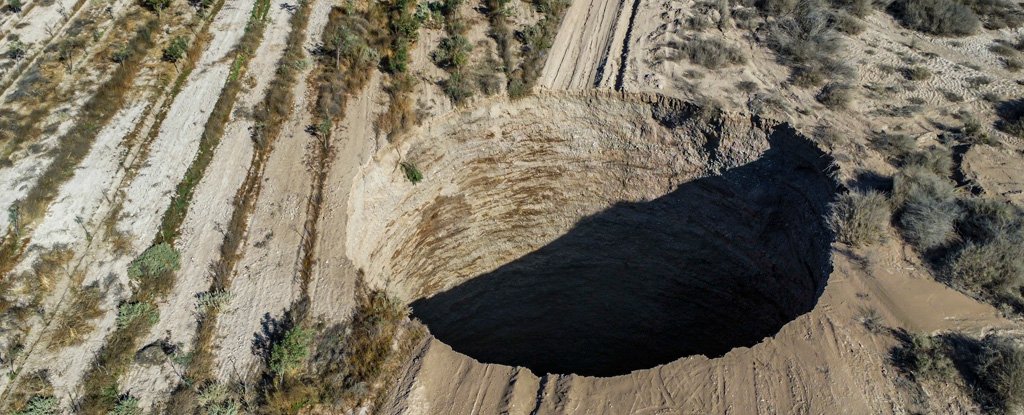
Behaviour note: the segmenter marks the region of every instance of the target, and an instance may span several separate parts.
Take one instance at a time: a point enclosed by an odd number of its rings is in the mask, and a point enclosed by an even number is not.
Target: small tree
[[[163,59],[168,62],[175,63],[183,57],[184,57],[188,49],[188,42],[186,38],[179,36],[174,38],[168,46],[163,50]]]
[[[432,58],[435,64],[440,67],[446,69],[459,69],[466,65],[468,61],[470,52],[472,51],[472,46],[464,36],[460,35],[457,35],[443,39],[440,43],[437,50],[433,51]]]
[[[111,60],[116,63],[122,63],[128,60],[131,56],[131,51],[130,47],[126,44],[121,44],[115,49],[111,55]]]
[[[423,180],[423,175],[415,165],[411,163],[407,162],[402,162],[401,167],[407,179],[414,184],[418,183]]]
[[[117,327],[120,329],[127,327],[138,321],[143,322],[146,327],[156,324],[159,320],[159,313],[157,309],[153,304],[145,302],[134,302],[132,303],[124,303],[118,307],[118,314],[116,318]]]
[[[297,369],[309,353],[309,347],[312,340],[312,333],[308,330],[298,327],[294,327],[286,333],[282,341],[274,345],[271,352],[269,367],[272,373],[280,377]]]
[[[142,0],[144,5],[148,8],[160,14],[163,10],[170,6],[171,0]]]
[[[142,415],[142,410],[138,407],[139,403],[139,399],[128,395],[120,397],[113,410],[108,414],[113,415]]]
[[[926,251],[946,245],[956,238],[954,223],[962,215],[962,209],[957,203],[957,194],[952,182],[940,177],[926,167],[911,165],[903,168],[894,178],[893,200],[899,211],[897,223],[899,224],[904,237],[922,251]]]
[[[6,54],[9,59],[15,60],[19,60],[25,57],[27,53],[28,49],[28,45],[18,40],[14,40],[9,44],[8,49]]]

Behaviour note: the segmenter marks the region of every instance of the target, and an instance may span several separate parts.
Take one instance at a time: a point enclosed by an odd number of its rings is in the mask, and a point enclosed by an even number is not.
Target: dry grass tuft
[[[940,177],[926,167],[916,166],[909,166],[904,168],[894,177],[893,203],[897,208],[897,220],[904,237],[922,252],[945,246],[957,239],[954,224],[961,216],[962,212],[957,202],[957,194],[950,180]]]
[[[100,308],[104,294],[96,284],[72,292],[70,302],[53,323],[54,327],[48,347],[51,350],[56,350],[81,343],[95,328],[93,321],[104,314]]]
[[[864,192],[854,191],[849,193],[841,195],[832,206],[832,211],[828,219],[828,224],[836,234],[839,241],[854,246],[869,246],[883,241],[886,235],[891,213],[889,202],[884,195],[875,191]]]

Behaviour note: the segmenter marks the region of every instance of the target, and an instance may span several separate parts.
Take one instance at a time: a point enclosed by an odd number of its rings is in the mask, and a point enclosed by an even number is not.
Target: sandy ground
[[[393,414],[462,414],[903,413],[913,406],[914,393],[887,361],[894,337],[866,329],[859,320],[869,310],[878,311],[884,326],[928,333],[959,329],[971,335],[1019,327],[994,309],[934,281],[916,254],[894,235],[884,245],[862,250],[832,245],[833,273],[813,310],[789,322],[777,334],[753,346],[736,348],[719,359],[691,356],[652,368],[608,378],[536,374],[525,368],[480,363],[429,337],[406,362],[383,412]],[[543,93],[617,89],[691,99],[709,98],[731,111],[747,110],[760,94],[774,94],[787,104],[781,116],[806,133],[825,121],[843,129],[850,142],[824,145],[833,152],[845,180],[864,170],[891,173],[891,167],[864,144],[867,133],[892,130],[932,142],[937,121],[948,122],[961,109],[981,115],[986,126],[996,119],[985,94],[1011,98],[1024,94],[1024,88],[988,48],[995,39],[1016,39],[1024,30],[989,31],[960,39],[936,39],[906,31],[881,11],[866,17],[866,31],[848,39],[841,58],[857,67],[857,99],[850,112],[829,111],[813,99],[818,90],[781,86],[791,72],[747,32],[736,28],[704,31],[741,47],[748,63],[713,71],[665,58],[666,43],[691,35],[683,23],[698,9],[694,0],[577,0],[570,5],[537,84]],[[84,274],[84,284],[97,283],[109,292],[95,332],[82,344],[50,353],[44,322],[35,320],[21,374],[48,368],[57,396],[72,397],[88,364],[115,326],[116,304],[131,293],[125,272],[128,262],[151,243],[175,187],[196,154],[199,138],[231,67],[227,54],[243,32],[252,1],[228,0],[210,29],[212,40],[174,101],[142,94],[129,102],[99,134],[96,143],[32,233],[33,246],[16,268],[25,271],[44,249],[65,244],[75,252],[72,268]],[[260,361],[252,346],[264,323],[281,317],[301,293],[298,272],[312,178],[308,167],[316,141],[304,131],[314,120],[308,110],[316,96],[305,69],[294,85],[293,113],[271,151],[231,285],[232,299],[221,312],[214,344],[218,379],[229,380],[253,376]],[[336,150],[325,186],[309,294],[314,317],[339,323],[350,313],[363,236],[353,226],[352,206],[381,195],[355,195],[372,163],[397,163],[397,154],[456,111],[438,86],[448,75],[429,60],[444,31],[423,28],[412,54],[416,105],[427,118],[425,127],[391,145],[376,133],[373,123],[386,105],[384,74],[375,73],[363,92],[353,97],[333,136]],[[272,4],[270,25],[248,71],[252,84],[242,92],[208,172],[198,186],[177,243],[183,259],[174,289],[160,305],[161,321],[144,337],[146,343],[162,339],[189,346],[196,335],[195,297],[209,287],[209,264],[216,261],[235,193],[250,168],[252,120],[242,114],[262,100],[290,30],[286,3]],[[73,11],[74,0],[59,0],[49,5],[28,1],[23,15],[2,16],[0,53],[15,35],[32,46],[29,57],[12,68],[6,56],[0,56],[0,85],[15,79],[45,45],[60,38],[68,28],[66,15],[100,8],[92,1]],[[988,193],[1024,205],[1023,141],[990,129],[1004,147],[975,146],[963,156],[964,176]],[[157,408],[179,380],[170,365],[132,365],[121,383],[148,408]],[[0,169],[0,212],[27,191],[48,161],[37,153],[21,151],[12,166]],[[102,219],[120,207],[117,228],[133,242],[129,253],[117,253],[104,242]],[[476,4],[464,4],[461,13],[471,21],[468,37],[482,52],[493,47]],[[311,51],[319,41],[332,2],[315,1],[304,47]],[[961,413],[975,410],[958,395],[938,391],[926,413]],[[43,304],[50,316],[59,310],[73,281],[64,277]],[[524,25],[537,19],[526,2],[511,2],[511,21]],[[934,76],[924,81],[907,81],[898,70],[909,65],[926,66]],[[47,118],[66,129],[74,119],[74,102]],[[125,141],[140,122],[140,136],[157,127],[153,142]],[[466,108],[482,118],[503,116],[474,101]],[[483,247],[477,253],[485,261],[497,261],[496,247]],[[152,126],[154,108],[168,109],[162,124]],[[397,167],[387,183],[409,187]],[[757,90],[744,93],[735,85],[740,81],[754,82]],[[119,0],[112,5],[115,15],[134,3]],[[386,278],[398,279],[417,270],[400,269]],[[56,134],[32,143],[56,146]],[[905,116],[894,113],[915,104],[922,108]],[[11,378],[3,376],[0,388],[9,389]]]
[[[230,63],[225,58],[242,34],[251,8],[249,2],[227,1],[210,28],[213,39],[204,51],[177,98],[172,104],[158,135],[149,148],[150,161],[140,170],[134,181],[127,189],[119,229],[141,237],[133,238],[136,250],[141,251],[148,247],[165,208],[173,194],[173,190],[195,156],[203,129],[230,69]]]
[[[623,37],[632,17],[631,2],[636,0],[581,0],[572,2],[552,47],[538,83],[541,87],[553,89],[580,90],[598,87],[613,87],[621,65]]]
[[[312,178],[306,165],[314,140],[305,131],[305,127],[312,124],[312,117],[307,109],[315,97],[307,88],[309,70],[303,71],[292,87],[295,98],[291,117],[273,146],[261,184],[261,190],[249,223],[246,243],[232,278],[231,291],[233,298],[225,311],[220,314],[217,333],[218,345],[215,354],[218,378],[226,381],[251,376],[260,358],[252,349],[254,337],[261,333],[261,324],[266,319],[279,319],[301,292],[298,274],[300,242],[306,217],[306,202],[311,188]],[[307,30],[307,40],[303,43],[309,48],[317,42],[326,23],[330,4],[322,1],[315,1]]]
[[[35,184],[42,172],[50,165],[51,159],[44,153],[55,146],[59,145],[59,141],[73,124],[83,103],[92,96],[105,79],[93,79],[98,81],[83,87],[86,80],[101,77],[96,71],[78,67],[73,76],[66,76],[56,88],[73,91],[71,98],[64,102],[58,102],[52,112],[41,121],[45,126],[55,125],[54,130],[39,137],[31,137],[22,145],[30,148],[17,149],[12,155],[13,166],[0,168],[0,209],[6,211],[16,201],[24,197]],[[98,29],[108,33],[115,19],[123,15],[129,2],[125,0],[113,1],[109,6],[109,12],[100,12],[112,17],[99,25]],[[88,52],[79,57],[78,64],[86,62],[96,54],[105,54],[109,52],[101,46],[107,38],[103,37]],[[1,99],[7,100],[18,89],[16,81],[13,87],[2,93]],[[83,9],[76,18],[84,18],[88,14],[95,14],[96,10],[87,10]],[[0,228],[7,228],[9,218],[5,214],[0,219]],[[21,105],[11,104],[14,110]]]
[[[59,396],[71,396],[90,360],[80,356],[93,356],[113,328],[117,302],[126,295],[126,266],[136,254],[146,248],[151,240],[174,187],[180,179],[194,154],[203,125],[226,77],[230,63],[222,59],[240,36],[248,18],[250,3],[228,1],[213,23],[213,37],[181,93],[172,105],[170,112],[151,148],[146,163],[127,189],[128,198],[124,206],[124,213],[119,219],[118,227],[136,244],[130,255],[117,255],[107,246],[101,245],[82,254],[80,267],[85,271],[84,285],[97,282],[108,291],[105,316],[95,322],[97,328],[84,343],[62,350],[58,353],[48,353],[44,350],[32,351],[22,367],[26,374],[45,367],[53,376],[53,385]],[[122,131],[133,124],[111,124]],[[135,121],[121,117],[120,121]],[[152,199],[143,200],[144,195]]]
[[[376,72],[359,95],[349,103],[344,119],[335,132],[337,152],[325,186],[323,206],[317,238],[317,260],[313,270],[313,281],[310,287],[310,297],[322,300],[313,302],[312,314],[327,321],[344,321],[350,313],[356,278],[356,271],[345,250],[348,216],[347,207],[351,186],[345,186],[353,180],[359,167],[369,160],[376,143],[373,121],[383,108],[379,100],[381,74]]]
[[[56,0],[47,4],[40,4],[30,8],[18,19],[19,24],[14,24],[10,31],[4,30],[5,35],[0,41],[0,50],[6,51],[11,43],[15,39],[29,46],[27,56],[18,65],[28,65],[51,42],[66,30],[73,17],[83,9],[82,5],[88,5],[92,3],[76,0]],[[10,81],[10,76],[19,74],[17,70],[12,70],[6,66],[14,62],[4,53],[0,59],[0,66],[6,69],[0,69],[0,84],[5,84]]]
[[[217,174],[206,174],[197,186],[194,197],[176,245],[183,259],[182,267],[177,273],[178,280],[173,290],[159,306],[161,318],[142,343],[164,340],[187,347],[192,344],[197,328],[197,295],[209,287],[210,279],[209,266],[218,259],[225,229],[233,211],[233,199],[249,168],[253,150],[250,130],[255,121],[236,112],[225,127],[223,137],[207,170]],[[178,381],[177,372],[168,364],[147,366],[134,363],[123,381],[140,400],[141,407],[149,408],[165,399]],[[246,73],[259,74],[272,74],[284,50],[283,38],[287,37],[289,12],[280,7],[271,7],[263,41],[257,49]],[[240,93],[235,104],[236,110],[248,110],[263,100],[270,80],[267,76],[253,77],[254,85]]]
[[[123,173],[119,167],[125,152],[119,147],[123,138],[138,120],[146,106],[146,102],[138,102],[119,113],[111,124],[98,134],[95,146],[85,158],[81,167],[70,181],[62,187],[61,194],[50,207],[46,216],[33,233],[33,244],[15,272],[29,268],[41,253],[56,246],[64,245],[77,253],[76,262],[81,260],[84,253],[93,245],[92,235],[88,231],[89,227],[95,229],[101,208],[111,197]],[[57,280],[53,292],[43,305],[44,309],[57,310],[69,292],[71,281],[68,277]],[[44,332],[35,326],[26,339],[26,344],[37,344],[41,350],[49,344]],[[6,389],[11,379],[5,376],[0,382],[0,389]],[[36,325],[45,324],[37,320]],[[64,215],[69,211],[74,215]]]

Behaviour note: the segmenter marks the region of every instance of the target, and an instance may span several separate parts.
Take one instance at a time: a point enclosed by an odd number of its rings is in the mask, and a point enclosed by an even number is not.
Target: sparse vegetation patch
[[[867,246],[882,241],[886,234],[891,215],[889,202],[883,194],[875,191],[860,192],[854,191],[840,196],[832,206],[832,210],[828,222],[840,241],[855,246]]]
[[[974,33],[982,26],[978,17],[968,6],[954,0],[895,0],[889,7],[889,12],[906,27],[925,33],[941,36],[966,36]]]
[[[729,44],[720,39],[712,37],[698,37],[677,45],[679,50],[680,56],[685,57],[692,63],[711,69],[717,69],[729,66],[738,65],[745,63],[746,59],[742,52],[736,47]]]

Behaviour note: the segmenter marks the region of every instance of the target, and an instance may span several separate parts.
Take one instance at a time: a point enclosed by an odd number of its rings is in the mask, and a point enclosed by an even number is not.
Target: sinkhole
[[[522,366],[539,373],[615,376],[695,355],[718,357],[737,347],[752,347],[816,305],[830,274],[830,234],[823,220],[836,186],[828,171],[830,159],[791,127],[750,116],[720,113],[660,95],[597,94],[547,94],[511,102],[495,102],[441,118],[379,153],[353,181],[347,249],[371,285],[382,287],[409,301],[413,316],[423,322],[438,340],[481,362]],[[415,163],[425,178],[418,184],[408,183],[397,166],[402,162]]]

